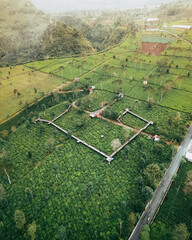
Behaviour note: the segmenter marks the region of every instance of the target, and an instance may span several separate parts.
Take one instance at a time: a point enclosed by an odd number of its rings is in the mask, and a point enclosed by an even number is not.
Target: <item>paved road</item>
[[[192,43],[185,39],[169,31],[160,29],[151,29],[147,31],[156,31],[165,32],[170,34],[174,36],[187,43],[191,45],[192,45]]]
[[[152,221],[156,214],[159,208],[159,207],[163,201],[171,182],[174,175],[177,171],[180,165],[181,159],[184,154],[189,143],[192,137],[192,125],[191,125],[187,134],[184,140],[180,146],[175,156],[165,174],[164,177],[154,195],[152,199],[146,208],[137,224],[130,237],[129,236],[129,240],[139,240],[140,234],[144,225],[148,224]]]

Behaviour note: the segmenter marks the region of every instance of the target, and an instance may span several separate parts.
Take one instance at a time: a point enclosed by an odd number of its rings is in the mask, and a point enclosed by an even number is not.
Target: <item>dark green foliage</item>
[[[54,163],[53,165],[53,169],[56,176],[57,176],[58,172],[58,167],[57,163]]]
[[[62,225],[60,226],[59,227],[58,231],[59,239],[64,240],[66,240],[66,228]]]
[[[111,110],[113,109],[109,107],[104,111],[103,115],[104,117],[109,118],[113,120],[117,120],[118,116],[119,116],[118,112],[117,112],[113,110]]]
[[[182,165],[175,179],[161,208],[154,222],[151,227],[151,240],[165,240],[169,239],[171,240],[178,239],[178,233],[181,233],[183,239],[188,236],[187,232],[189,231],[190,235],[192,234],[191,229],[191,195],[185,195],[184,192],[185,182],[187,178],[187,174],[192,168],[191,163],[188,162]],[[186,224],[185,228],[182,223]],[[181,227],[178,226],[182,225]]]
[[[141,193],[144,201],[147,202],[152,198],[153,194],[153,189],[147,186],[146,186],[142,188]]]
[[[175,226],[175,229],[173,231],[173,240],[188,240],[190,235],[187,229],[186,224],[182,223],[180,224]]]
[[[140,240],[150,240],[150,229],[148,225],[144,225],[142,230]]]
[[[33,197],[33,195],[31,189],[27,188],[25,190],[27,198],[27,200],[31,203],[32,203]]]
[[[31,160],[32,156],[32,152],[30,150],[28,153],[28,158],[30,158]]]

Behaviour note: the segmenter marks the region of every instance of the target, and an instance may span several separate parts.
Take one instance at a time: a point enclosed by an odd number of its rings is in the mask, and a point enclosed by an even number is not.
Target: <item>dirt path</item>
[[[141,129],[136,129],[122,123],[114,120],[112,120],[108,118],[106,118],[100,115],[100,118],[104,120],[112,123],[116,125],[124,127],[131,130],[135,132],[137,132]],[[99,111],[101,111],[101,110],[96,110],[98,111],[92,112],[84,110],[85,113],[90,114],[95,114],[95,115],[99,114]],[[73,102],[72,105],[74,108],[80,110],[80,108],[76,106],[76,104],[77,100]],[[141,134],[149,137],[152,138],[153,136],[147,133],[143,132],[141,132]],[[104,110],[109,106],[107,105],[103,108],[102,108],[102,112]]]
[[[63,84],[52,90],[52,92],[56,92],[60,90],[58,89],[60,89],[64,87],[65,87],[71,83],[73,83],[71,81],[67,81],[67,82]],[[50,91],[49,94],[51,93]]]

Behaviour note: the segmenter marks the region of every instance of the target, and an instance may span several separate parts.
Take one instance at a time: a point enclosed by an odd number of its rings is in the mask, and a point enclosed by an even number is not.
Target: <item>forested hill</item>
[[[57,23],[53,18],[41,11],[37,10],[29,0],[1,0],[0,5],[0,64],[18,63],[28,61],[35,60],[41,58],[47,58],[57,56],[64,56],[67,54],[73,54],[80,53],[83,51],[93,51],[92,44],[77,31],[66,25]],[[55,51],[50,51],[51,48]]]
[[[93,22],[90,17],[90,19],[82,19],[74,14],[73,16],[66,16],[61,14],[57,16],[57,19],[62,22],[78,30],[92,43],[93,47],[99,51],[107,48],[108,47],[118,43],[122,41],[122,40],[126,35],[129,31],[129,29],[120,27],[122,26],[121,22],[110,17],[107,18],[105,17],[110,14],[106,12],[106,16],[104,16],[104,18],[100,17],[95,17]]]

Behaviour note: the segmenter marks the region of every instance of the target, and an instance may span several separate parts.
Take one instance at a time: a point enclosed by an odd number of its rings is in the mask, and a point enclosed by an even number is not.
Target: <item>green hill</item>
[[[44,57],[48,55],[54,56],[58,56],[68,54],[80,53],[83,51],[92,51],[92,45],[77,31],[66,25],[62,25],[58,23],[51,17],[40,11],[35,8],[29,0],[15,0],[14,2],[10,0],[0,0],[0,7],[1,11],[0,18],[0,64],[6,65],[4,64],[14,63],[14,64],[38,59],[39,56]],[[50,48],[51,49],[55,50],[50,52]],[[40,50],[41,54],[38,54]]]

